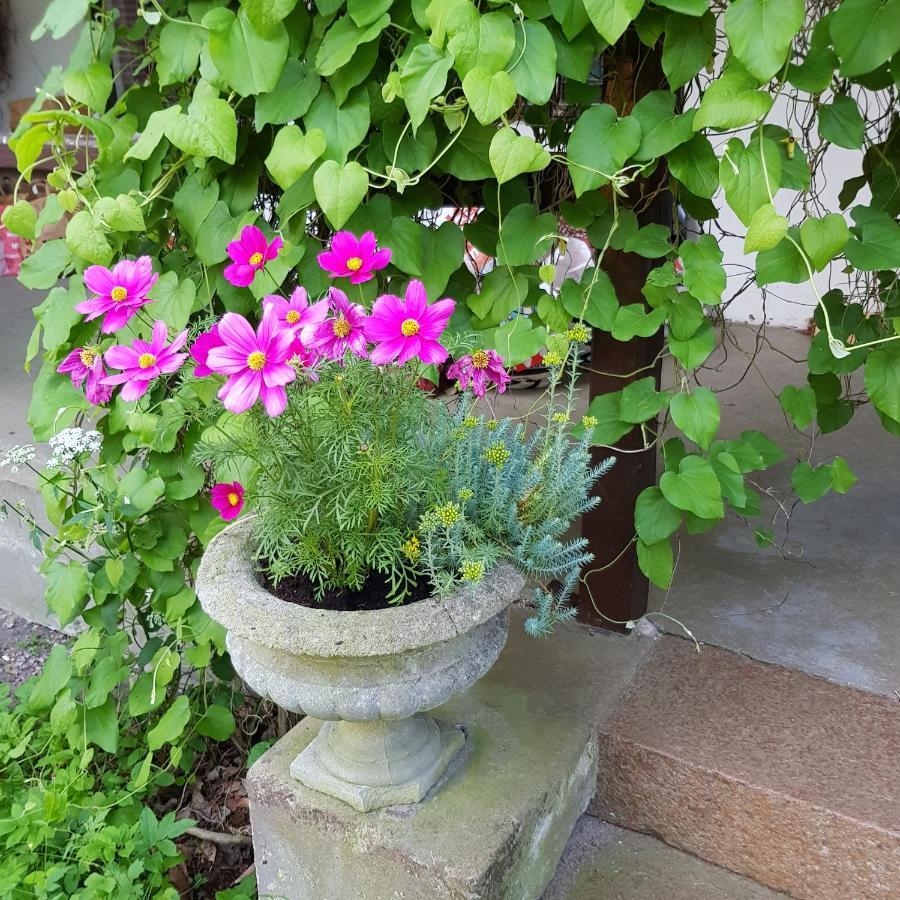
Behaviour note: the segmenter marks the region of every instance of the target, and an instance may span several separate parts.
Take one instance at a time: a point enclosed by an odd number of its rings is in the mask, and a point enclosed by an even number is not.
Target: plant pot
[[[510,566],[501,563],[476,586],[463,588],[445,599],[431,598],[408,605],[369,611],[332,611],[283,602],[260,584],[254,565],[250,523],[240,523],[220,533],[207,547],[197,574],[197,593],[204,610],[227,630],[227,644],[234,668],[253,690],[284,708],[326,720],[315,739],[292,761],[291,774],[305,785],[341,799],[362,812],[394,804],[419,802],[440,777],[466,740],[463,730],[425,714],[473,684],[492,667],[507,640],[509,605],[521,591],[525,579]]]

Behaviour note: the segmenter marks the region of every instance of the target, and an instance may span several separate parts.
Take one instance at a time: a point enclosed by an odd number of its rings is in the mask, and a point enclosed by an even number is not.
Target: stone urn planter
[[[197,593],[204,610],[227,630],[227,644],[235,669],[254,691],[288,710],[326,720],[315,739],[292,761],[291,774],[306,786],[341,799],[362,812],[390,805],[420,802],[465,743],[464,731],[425,713],[467,689],[491,668],[504,646],[508,635],[508,606],[520,592],[525,579],[511,567],[502,563],[473,588],[464,588],[444,599],[431,598],[408,605],[369,611],[330,611],[283,602],[262,586],[254,569],[251,524],[242,522],[220,533],[207,547],[197,574]]]

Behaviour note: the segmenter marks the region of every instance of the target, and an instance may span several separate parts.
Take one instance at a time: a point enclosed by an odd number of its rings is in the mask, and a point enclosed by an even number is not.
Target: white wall
[[[58,41],[45,34],[38,42],[31,42],[30,36],[33,29],[41,20],[48,5],[48,0],[9,0],[11,23],[5,23],[12,32],[9,44],[11,80],[0,94],[0,135],[10,130],[8,101],[33,97],[36,89],[42,84],[47,73],[53,66],[65,64],[77,37],[79,29],[74,30],[64,38]]]

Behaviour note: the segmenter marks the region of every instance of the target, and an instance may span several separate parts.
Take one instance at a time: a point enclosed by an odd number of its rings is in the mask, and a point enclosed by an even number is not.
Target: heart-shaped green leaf
[[[523,173],[539,171],[545,168],[550,162],[550,153],[531,138],[519,135],[511,128],[506,127],[498,130],[492,139],[489,151],[490,163],[499,183],[502,184]]]
[[[509,74],[505,70],[492,73],[476,65],[463,79],[463,91],[478,122],[485,125],[493,122],[515,102],[517,95],[517,90]]]
[[[828,264],[844,247],[850,236],[848,227],[844,218],[839,213],[829,213],[821,219],[810,218],[804,221],[800,228],[800,243],[817,271],[822,271]]]
[[[768,250],[776,246],[783,238],[789,227],[789,222],[787,218],[777,213],[775,208],[770,202],[758,208],[751,217],[744,243],[744,253]]]
[[[364,198],[368,189],[368,177],[361,165],[353,161],[341,165],[332,160],[326,160],[316,171],[313,177],[313,184],[316,198],[325,216],[335,229],[339,229],[345,224]]]

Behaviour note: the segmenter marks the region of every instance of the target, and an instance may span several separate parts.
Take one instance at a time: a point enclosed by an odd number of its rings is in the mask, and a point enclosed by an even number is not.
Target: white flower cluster
[[[8,449],[0,462],[0,468],[9,466],[11,474],[15,474],[20,470],[21,466],[30,462],[35,457],[35,448],[29,444],[17,445]]]
[[[79,427],[64,429],[49,439],[49,444],[53,454],[47,462],[47,468],[54,468],[64,465],[69,465],[82,455],[95,453],[100,450],[102,443],[102,436],[97,430],[86,431]]]

